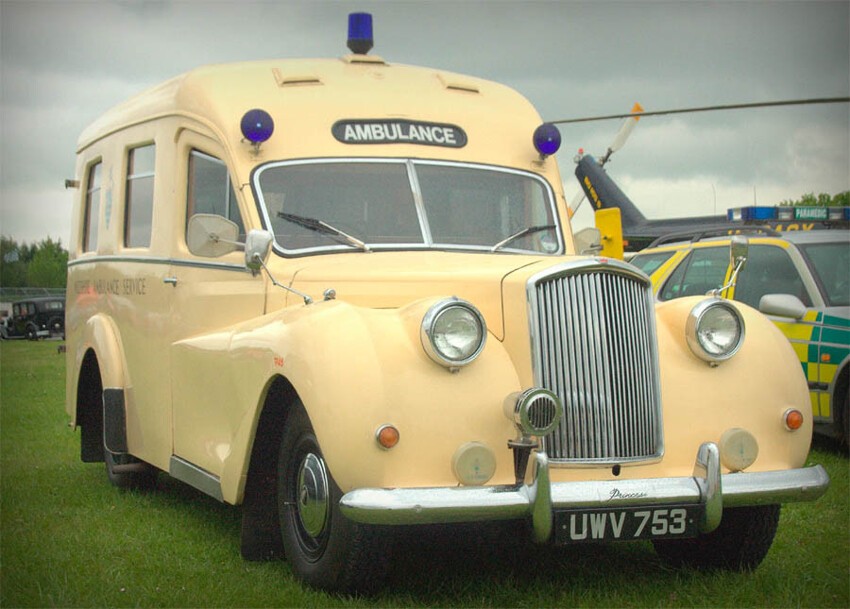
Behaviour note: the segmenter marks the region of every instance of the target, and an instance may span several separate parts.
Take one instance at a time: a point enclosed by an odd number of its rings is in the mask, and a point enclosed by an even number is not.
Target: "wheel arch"
[[[81,427],[81,457],[84,462],[96,462],[103,461],[103,392],[107,389],[123,393],[125,386],[125,366],[120,337],[113,321],[104,315],[97,314],[87,320],[78,344],[79,348],[69,355],[69,370],[74,370],[67,390],[69,401],[73,395],[74,403],[69,405],[69,415],[73,418],[72,425]]]
[[[850,398],[850,355],[841,364],[838,371],[833,380],[830,390],[830,406],[833,413],[834,427],[836,431],[846,445],[850,444],[850,437],[848,437],[848,429],[850,429]]]
[[[104,461],[103,448],[103,417],[102,400],[103,386],[99,362],[94,349],[90,348],[85,352],[77,377],[77,384],[75,410],[75,424],[81,428],[81,461],[86,462],[100,462]]]
[[[239,490],[237,503],[242,503],[241,553],[246,560],[268,560],[283,557],[277,499],[277,463],[281,440],[286,419],[298,396],[292,384],[284,376],[274,376],[267,385],[253,435],[244,482]]]

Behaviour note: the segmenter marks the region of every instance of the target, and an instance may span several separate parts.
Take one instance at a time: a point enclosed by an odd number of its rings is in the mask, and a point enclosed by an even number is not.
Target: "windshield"
[[[827,306],[846,306],[850,305],[850,261],[850,242],[818,243],[813,243],[798,246],[803,252],[813,272],[817,279]]]
[[[273,232],[278,249],[290,253],[306,253],[327,249],[356,251],[427,248],[559,254],[563,249],[552,192],[544,180],[532,174],[492,167],[409,160],[359,160],[276,163],[259,168],[254,178],[266,226]]]

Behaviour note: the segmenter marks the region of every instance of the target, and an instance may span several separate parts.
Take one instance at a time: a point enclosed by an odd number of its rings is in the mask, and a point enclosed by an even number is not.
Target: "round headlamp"
[[[689,347],[696,356],[712,364],[729,359],[738,351],[743,341],[745,333],[745,326],[744,321],[739,311],[727,301],[714,298],[705,300],[696,305],[691,311],[686,324],[686,336]]]
[[[450,369],[468,364],[474,360],[483,349],[486,339],[486,325],[482,315],[472,304],[457,298],[449,298],[436,303],[427,311],[423,319],[421,329],[421,339],[423,347],[429,357],[437,363]]]

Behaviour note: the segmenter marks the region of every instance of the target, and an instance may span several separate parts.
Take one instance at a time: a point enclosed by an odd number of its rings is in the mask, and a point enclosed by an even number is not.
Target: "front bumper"
[[[699,448],[692,477],[662,478],[608,481],[550,482],[548,457],[542,451],[535,455],[535,474],[533,483],[518,486],[358,489],[345,494],[340,501],[341,512],[351,520],[367,524],[398,525],[450,523],[531,518],[535,539],[543,543],[552,537],[554,510],[624,508],[647,506],[702,504],[703,517],[698,530],[707,534],[719,525],[724,507],[771,504],[814,500],[824,494],[829,484],[829,477],[821,466],[766,472],[721,474],[718,447],[713,443],[705,443]]]

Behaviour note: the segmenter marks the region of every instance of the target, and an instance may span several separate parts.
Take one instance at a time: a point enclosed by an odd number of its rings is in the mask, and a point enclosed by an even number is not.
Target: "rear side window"
[[[656,271],[661,265],[674,255],[675,251],[671,251],[667,252],[661,252],[649,254],[640,254],[635,256],[629,260],[630,263],[638,268],[648,275],[650,275]]]
[[[82,248],[84,252],[97,250],[99,208],[100,202],[101,182],[102,162],[98,163],[90,167],[86,181],[87,187],[85,203]]]
[[[155,151],[154,144],[129,150],[128,159],[128,169],[126,189],[126,200],[124,244],[128,247],[149,247],[151,239],[154,183]]]
[[[729,247],[712,247],[693,250],[690,254],[676,269],[665,284],[659,298],[664,301],[686,296],[704,295],[709,291],[723,286],[725,277],[729,264]]]
[[[239,212],[234,189],[226,166],[224,162],[212,156],[193,150],[190,155],[188,169],[187,222],[195,214],[203,213],[222,216],[232,221],[238,226],[240,240],[244,239],[245,232],[243,222]]]

